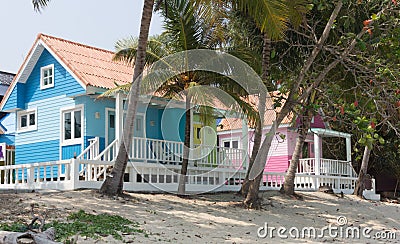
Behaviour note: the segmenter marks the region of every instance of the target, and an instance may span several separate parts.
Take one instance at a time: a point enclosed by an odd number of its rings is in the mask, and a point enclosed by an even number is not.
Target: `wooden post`
[[[74,190],[78,188],[79,176],[79,160],[73,159],[71,159],[70,164],[70,171],[65,173],[68,174],[69,172],[70,176],[70,180],[71,184],[69,188],[70,190]],[[88,168],[85,169],[88,170]]]
[[[346,149],[347,161],[350,162],[351,162],[352,158],[351,160],[351,137],[346,137]]]
[[[321,143],[320,142],[320,138],[319,134],[315,133],[314,136],[314,146],[315,164],[315,175],[320,175],[320,168],[321,154],[320,147]],[[319,186],[319,179],[317,176],[315,179],[315,187],[314,185],[315,190],[318,190]]]
[[[33,190],[34,188],[34,180],[35,182],[34,176],[35,178],[34,173],[34,167],[30,166],[29,166],[27,168],[27,179],[28,189],[29,189]]]
[[[248,130],[247,121],[248,120],[244,119],[242,121],[242,136],[241,138],[242,142],[242,146],[243,152],[241,156],[242,164],[243,169],[247,169],[248,163],[248,156],[247,158],[248,152]]]
[[[124,119],[123,113],[124,115],[123,106],[123,94],[120,92],[119,91],[116,95],[115,106],[115,138],[119,140],[118,141],[117,148],[119,148],[120,143],[122,139],[123,123],[123,117]]]

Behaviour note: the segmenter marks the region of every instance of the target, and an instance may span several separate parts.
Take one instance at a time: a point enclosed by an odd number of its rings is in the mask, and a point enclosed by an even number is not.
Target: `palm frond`
[[[261,30],[261,31],[266,33],[272,40],[278,40],[284,38],[284,32],[287,28],[289,16],[288,9],[283,0],[256,0],[252,1],[244,0],[235,0],[236,6],[239,9],[249,14],[255,21]]]
[[[47,6],[50,1],[51,0],[32,0],[32,5],[33,3],[34,10],[40,12],[40,10]]]
[[[116,83],[116,87],[108,90],[103,93],[99,96],[99,98],[108,97],[112,96],[119,92],[121,92],[127,94],[129,93],[130,89],[132,84],[130,83],[129,83],[121,85],[117,84]]]

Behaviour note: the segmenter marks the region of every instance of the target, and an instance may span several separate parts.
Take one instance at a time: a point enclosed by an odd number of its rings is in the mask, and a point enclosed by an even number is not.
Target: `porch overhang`
[[[322,137],[332,137],[347,138],[351,138],[352,135],[348,133],[341,132],[333,130],[320,128],[311,128],[310,131],[312,133]]]

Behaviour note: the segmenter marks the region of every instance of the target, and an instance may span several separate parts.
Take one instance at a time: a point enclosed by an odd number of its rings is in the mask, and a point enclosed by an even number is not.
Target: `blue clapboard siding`
[[[15,161],[16,159],[16,164],[20,164],[40,162],[56,161],[59,160],[59,140],[53,140],[51,141],[42,142],[20,145],[16,144],[16,156]]]
[[[16,145],[21,145],[44,142],[55,140],[60,140],[61,128],[61,114],[60,109],[67,107],[75,107],[75,101],[71,98],[64,96],[59,96],[39,101],[33,102],[28,104],[28,109],[33,108],[37,108],[37,130],[25,132],[17,132],[16,139]]]
[[[78,156],[81,152],[82,151],[82,147],[81,144],[76,144],[78,145],[74,145],[62,146],[62,160],[74,158],[74,156]]]
[[[66,70],[47,50],[44,50],[39,58],[26,83],[25,96],[25,102],[32,102],[46,99],[61,95],[72,96],[85,93],[85,90]],[[54,87],[40,90],[40,68],[51,64],[54,64]]]
[[[24,102],[25,94],[25,87],[26,85],[22,83],[17,83],[11,93],[3,108],[4,112],[5,111],[11,110],[17,108],[21,109],[25,109],[25,100]]]

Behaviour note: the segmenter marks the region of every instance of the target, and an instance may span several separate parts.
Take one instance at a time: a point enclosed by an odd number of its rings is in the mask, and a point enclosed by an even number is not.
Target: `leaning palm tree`
[[[123,132],[124,140],[121,140],[120,145],[114,166],[111,172],[106,178],[101,187],[100,192],[107,195],[113,195],[122,194],[123,186],[123,178],[126,167],[127,166],[128,158],[127,148],[130,148],[131,140],[134,129],[134,123],[137,107],[141,77],[145,64],[146,50],[154,4],[154,0],[144,0],[140,31],[135,59],[135,63],[131,91],[128,98],[128,102],[127,115],[125,120]]]
[[[263,49],[262,47],[261,78],[264,83],[268,85],[270,73],[270,66],[271,44],[271,40],[279,40],[283,38],[286,29],[289,22],[296,27],[300,24],[303,17],[306,12],[306,1],[302,0],[290,1],[275,0],[271,1],[263,0],[250,1],[242,0],[232,0],[232,7],[241,13],[250,16],[251,18],[262,33]],[[246,205],[250,205],[250,202],[255,202],[258,197],[258,184],[254,184],[254,179],[250,180],[249,176],[259,151],[262,137],[262,131],[264,120],[264,112],[266,108],[266,95],[264,89],[261,89],[259,96],[260,97],[258,106],[260,118],[257,121],[255,129],[253,147],[245,180],[240,191],[241,194],[246,197],[245,202]]]
[[[204,8],[197,8],[188,1],[182,0],[172,0],[160,11],[164,18],[164,26],[166,31],[159,36],[150,38],[148,43],[146,61],[146,65],[150,65],[157,61],[163,61],[166,56],[179,52],[197,49],[211,48],[215,46],[218,39],[215,34],[218,29],[219,22],[207,15],[208,9]],[[161,87],[147,88],[147,90],[154,91],[158,94],[164,94],[165,97],[172,98],[185,99],[186,108],[185,117],[186,124],[185,129],[184,147],[182,165],[178,190],[178,195],[185,195],[185,181],[189,159],[190,138],[191,104],[191,99],[194,98],[202,104],[207,104],[205,100],[210,99],[200,87],[205,86],[216,85],[218,81],[220,86],[226,88],[226,92],[236,99],[238,106],[246,111],[250,118],[254,118],[254,110],[236,95],[232,91],[232,87],[227,80],[214,74],[202,71],[191,71],[174,76],[165,81]],[[113,59],[133,64],[136,53],[136,47],[138,43],[136,39],[129,38],[117,42],[116,47],[117,51]],[[117,88],[106,93],[110,94],[118,90],[126,90],[129,84]],[[150,86],[152,83],[145,83]],[[211,25],[209,20],[213,20]]]

